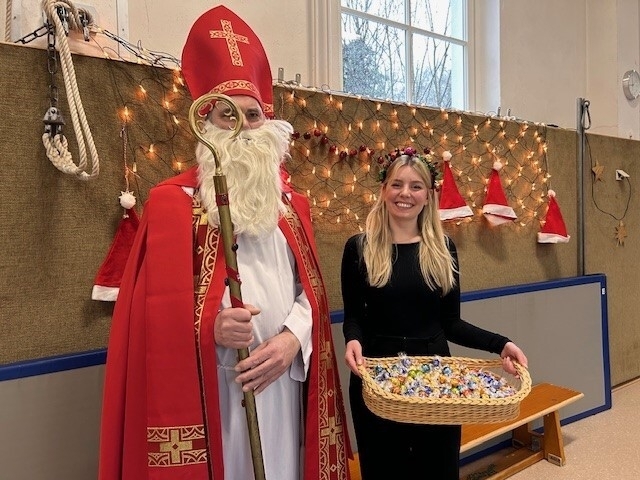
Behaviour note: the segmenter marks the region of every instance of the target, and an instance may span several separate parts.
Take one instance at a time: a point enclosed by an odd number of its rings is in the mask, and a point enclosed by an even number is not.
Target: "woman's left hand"
[[[502,359],[502,365],[504,370],[509,373],[517,376],[517,371],[514,365],[514,361],[517,362],[524,367],[528,369],[528,362],[527,358],[524,353],[516,344],[512,342],[508,342],[504,347],[500,355]]]

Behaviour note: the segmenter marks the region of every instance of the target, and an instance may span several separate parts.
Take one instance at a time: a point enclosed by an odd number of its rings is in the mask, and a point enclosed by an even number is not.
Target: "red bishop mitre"
[[[252,29],[241,18],[224,6],[217,6],[201,15],[192,26],[182,52],[182,73],[193,100],[207,93],[218,93],[230,96],[237,95],[248,95],[259,101],[266,116],[270,119],[274,117],[272,76],[270,66],[262,44]]]

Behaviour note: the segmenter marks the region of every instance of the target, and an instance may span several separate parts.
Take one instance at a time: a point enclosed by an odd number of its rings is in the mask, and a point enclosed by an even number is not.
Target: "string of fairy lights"
[[[516,225],[523,227],[542,220],[546,209],[545,198],[550,176],[547,166],[545,126],[509,121],[492,117],[479,117],[472,114],[371,100],[318,90],[275,84],[277,117],[290,121],[294,128],[290,150],[291,158],[287,165],[292,186],[309,197],[314,221],[320,225],[336,225],[356,231],[363,230],[365,217],[378,192],[377,174],[381,157],[397,147],[414,146],[419,151],[429,151],[438,158],[447,149],[453,154],[451,166],[459,191],[476,214],[470,221],[480,221],[482,217],[482,203],[493,164],[498,159],[504,164],[500,174],[506,197],[518,216]],[[128,124],[134,123],[135,109],[148,102],[163,110],[167,121],[167,136],[161,140],[148,133],[149,144],[133,146],[132,173],[136,174],[136,164],[143,158],[152,161],[170,161],[170,168],[177,173],[194,163],[192,152],[177,152],[172,147],[172,138],[189,123],[183,113],[188,109],[189,100],[179,70],[173,69],[171,76],[171,85],[161,87],[162,98],[151,97],[143,81],[138,85],[132,98],[126,100],[120,114],[122,121]],[[160,77],[144,81],[162,82]]]
[[[278,116],[292,123],[295,129],[291,147],[292,160],[288,164],[292,184],[309,197],[316,223],[350,226],[354,230],[362,230],[366,213],[375,199],[379,186],[376,180],[381,156],[398,147],[412,146],[419,151],[428,151],[439,158],[446,149],[453,154],[451,165],[458,189],[476,214],[470,221],[481,221],[482,205],[493,164],[498,159],[503,165],[500,175],[507,199],[518,215],[517,227],[539,226],[546,212],[545,199],[551,177],[547,165],[546,126],[539,124],[510,121],[494,117],[483,117],[463,112],[378,101],[315,89],[276,85],[276,95],[279,99]]]
[[[170,78],[160,75],[145,78],[139,81],[134,96],[125,101],[123,106],[119,113],[121,120],[128,125],[134,123],[134,113],[137,108],[145,106],[151,103],[154,108],[162,111],[165,118],[166,131],[164,136],[158,137],[158,131],[151,132],[146,130],[142,124],[138,123],[139,127],[144,131],[150,142],[144,145],[137,145],[135,162],[137,158],[156,159],[165,163],[174,170],[179,171],[183,169],[183,164],[193,160],[187,160],[183,153],[176,151],[173,141],[179,133],[190,133],[186,127],[186,120],[183,116],[183,112],[188,109],[191,102],[184,87],[184,82],[178,69],[174,69]],[[158,98],[148,92],[149,82],[155,86],[154,91],[158,92]]]
[[[126,63],[114,62],[110,66],[110,71],[118,70],[121,78],[123,74],[128,81],[117,81],[114,76],[113,83],[119,98],[120,106],[117,113],[117,117],[123,128],[132,133],[127,136],[129,157],[125,164],[125,181],[134,184],[142,204],[147,191],[157,182],[157,176],[166,177],[183,171],[194,163],[194,151],[195,140],[189,129],[185,113],[191,104],[191,100],[185,88],[179,69],[155,68],[145,69],[145,76],[136,78],[130,71]],[[159,175],[144,177],[147,170],[138,166],[152,167]],[[161,129],[149,121],[150,117],[160,120]]]
[[[500,176],[508,202],[517,214],[516,228],[539,227],[546,211],[546,199],[550,178],[547,163],[546,127],[542,124],[506,120],[499,117],[377,100],[321,89],[310,88],[279,81],[274,84],[274,105],[278,118],[289,121],[294,126],[289,159],[286,165],[292,186],[309,198],[314,222],[319,227],[361,231],[367,214],[379,190],[377,179],[380,158],[393,149],[411,145],[420,152],[429,151],[439,159],[446,149],[453,154],[451,165],[458,189],[474,212],[475,216],[464,221],[479,222],[482,218],[482,205],[493,164],[498,159],[503,165]],[[142,64],[152,66],[147,77],[135,79],[129,74],[130,84],[115,83],[121,104],[118,114],[124,128],[139,130],[140,135],[128,135],[130,163],[125,166],[127,179],[144,191],[154,184],[141,176],[138,164],[143,161],[163,165],[169,174],[182,171],[194,164],[193,141],[184,150],[175,140],[191,137],[186,116],[191,100],[185,86],[177,59],[130,44],[103,30],[98,30],[110,39],[119,43]],[[164,116],[165,131],[147,129],[140,113],[150,109]],[[114,48],[101,46],[105,58],[114,59]],[[127,76],[126,62],[113,62],[115,68],[120,68]]]

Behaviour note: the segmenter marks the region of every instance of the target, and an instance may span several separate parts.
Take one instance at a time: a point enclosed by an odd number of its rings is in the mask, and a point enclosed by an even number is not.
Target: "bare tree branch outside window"
[[[454,58],[463,59],[465,44],[463,32],[454,31],[453,26],[463,22],[453,22],[453,16],[463,14],[464,0],[342,0],[343,87],[346,92],[381,99],[449,108],[453,106],[452,87],[452,75],[465,75],[458,66],[461,62],[453,62]]]

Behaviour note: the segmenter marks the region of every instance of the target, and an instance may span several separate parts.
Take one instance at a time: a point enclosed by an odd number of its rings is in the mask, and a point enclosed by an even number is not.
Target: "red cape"
[[[108,348],[102,418],[99,480],[184,479],[224,479],[218,399],[215,346],[213,340],[213,323],[224,288],[225,277],[223,247],[219,248],[204,307],[194,302],[192,200],[181,187],[197,187],[197,176],[194,168],[160,184],[151,191],[124,274],[114,311]],[[291,191],[291,203],[300,221],[281,219],[280,226],[295,256],[304,288],[313,309],[312,353],[306,386],[305,459],[304,480],[343,480],[349,478],[347,459],[349,444],[337,366],[334,354],[327,298],[320,273],[307,199]]]

